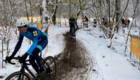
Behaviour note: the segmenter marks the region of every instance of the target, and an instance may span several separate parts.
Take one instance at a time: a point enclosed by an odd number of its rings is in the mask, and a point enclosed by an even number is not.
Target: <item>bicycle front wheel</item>
[[[52,56],[48,56],[48,57],[44,59],[44,63],[43,63],[45,70],[46,68],[46,73],[47,75],[46,80],[55,80],[56,72],[56,63],[53,57]]]
[[[24,75],[19,71],[20,72],[15,72],[8,76],[5,80],[32,80],[30,76],[28,75],[30,74],[24,73]]]

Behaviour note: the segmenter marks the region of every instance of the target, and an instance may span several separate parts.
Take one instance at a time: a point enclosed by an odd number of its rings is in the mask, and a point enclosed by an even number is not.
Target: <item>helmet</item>
[[[29,23],[29,21],[27,19],[23,18],[22,19],[18,19],[16,23],[16,26],[17,28],[22,27],[27,27]]]

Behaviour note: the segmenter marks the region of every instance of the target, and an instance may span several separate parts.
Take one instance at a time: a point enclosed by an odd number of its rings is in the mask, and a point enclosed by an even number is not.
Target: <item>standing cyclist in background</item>
[[[72,32],[72,28],[74,28],[74,33],[75,31],[75,27],[77,24],[74,17],[72,15],[69,20],[70,30],[70,32],[71,36],[76,36],[74,35],[76,34],[73,35]]]
[[[43,32],[42,32],[37,28],[34,26],[28,26],[28,24],[29,24],[27,19],[19,19],[18,21],[17,19],[16,26],[18,28],[19,34],[19,39],[11,56],[10,57],[6,57],[6,60],[9,62],[11,62],[11,60],[16,54],[20,48],[23,40],[24,38],[24,36],[29,39],[32,40],[33,43],[32,44],[25,54],[21,57],[19,61],[20,63],[24,63],[26,59],[28,56],[29,54],[29,61],[32,66],[34,69],[38,74],[38,76],[41,76],[45,71],[43,67],[43,65],[40,61],[41,57],[40,59],[39,52],[40,52],[45,48],[48,43],[48,41],[47,34]]]

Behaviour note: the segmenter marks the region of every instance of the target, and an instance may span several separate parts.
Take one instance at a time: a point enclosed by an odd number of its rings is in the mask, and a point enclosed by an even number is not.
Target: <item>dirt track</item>
[[[70,37],[69,33],[65,33],[67,34],[64,34],[65,40],[65,45],[66,43],[64,51],[58,55],[56,59],[57,65],[57,74],[55,79],[58,80],[89,80],[90,74],[92,72],[93,64],[92,60],[90,56],[90,55],[86,49],[82,44],[80,41],[76,40],[76,43],[73,38]]]

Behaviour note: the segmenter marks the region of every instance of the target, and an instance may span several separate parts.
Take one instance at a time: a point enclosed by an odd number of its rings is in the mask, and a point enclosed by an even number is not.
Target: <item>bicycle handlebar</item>
[[[2,60],[5,61],[7,64],[7,62],[13,65],[15,65],[17,63],[9,62],[6,60]],[[13,59],[15,59],[19,61],[21,57],[20,56],[12,58]],[[30,60],[25,60],[25,63],[28,65],[31,65],[27,63],[26,62]]]

